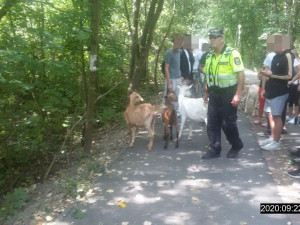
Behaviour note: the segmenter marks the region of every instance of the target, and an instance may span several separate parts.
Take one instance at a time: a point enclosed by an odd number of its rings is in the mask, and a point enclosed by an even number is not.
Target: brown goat
[[[166,101],[165,105],[162,110],[161,115],[162,119],[164,123],[164,136],[165,144],[164,149],[166,149],[168,148],[169,136],[171,141],[173,139],[172,130],[172,126],[175,125],[176,129],[176,147],[177,149],[179,145],[178,142],[178,134],[179,136],[178,128],[178,124],[177,113],[173,104],[171,103],[175,101],[175,102],[178,101],[177,96],[175,92],[169,92],[166,97]],[[170,128],[170,133],[169,131]]]
[[[151,104],[147,103],[142,104],[138,105],[135,105],[136,102],[143,101],[143,99],[138,93],[134,92],[129,96],[130,100],[129,104],[124,114],[125,120],[129,129],[130,139],[130,147],[134,147],[135,138],[137,130],[140,127],[145,127],[150,137],[150,141],[148,145],[148,148],[149,152],[152,148],[154,139],[154,126],[157,113],[155,109]]]

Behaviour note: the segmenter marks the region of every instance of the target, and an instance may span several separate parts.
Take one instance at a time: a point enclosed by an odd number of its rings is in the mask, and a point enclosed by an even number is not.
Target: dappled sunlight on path
[[[138,224],[186,224],[190,225],[209,224],[249,224],[262,225],[269,224],[276,225],[287,224],[289,218],[282,214],[260,215],[260,202],[282,202],[278,194],[276,186],[267,168],[266,163],[257,144],[255,135],[249,131],[249,124],[245,118],[239,122],[242,127],[241,134],[245,146],[237,159],[227,159],[226,154],[230,147],[223,136],[223,149],[221,158],[209,160],[202,160],[201,156],[207,150],[208,142],[205,129],[199,133],[194,133],[193,141],[187,141],[185,132],[177,150],[171,141],[168,150],[163,150],[162,128],[158,121],[153,152],[146,152],[143,147],[147,141],[147,136],[138,134],[136,141],[136,148],[126,149],[122,155],[95,184],[95,193],[89,200],[81,202],[68,209],[54,224],[64,224],[67,220],[71,224]],[[79,220],[72,217],[72,213],[76,209],[84,211],[85,217]]]

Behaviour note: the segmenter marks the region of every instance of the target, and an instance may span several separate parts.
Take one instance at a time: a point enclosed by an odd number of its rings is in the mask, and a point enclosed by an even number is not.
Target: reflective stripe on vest
[[[238,77],[238,73],[233,73],[233,69],[231,64],[230,66],[231,60],[230,62],[231,54],[234,48],[228,47],[226,49],[221,56],[214,58],[214,60],[218,60],[218,62],[214,62],[214,68],[213,65],[213,56],[214,52],[212,51],[207,55],[204,72],[205,72],[206,76],[206,80],[208,87],[210,87],[214,86],[223,88],[232,86],[237,84]]]

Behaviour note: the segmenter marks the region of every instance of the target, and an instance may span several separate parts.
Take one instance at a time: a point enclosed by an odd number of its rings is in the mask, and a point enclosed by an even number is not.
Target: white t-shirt
[[[183,49],[185,53],[188,60],[189,69],[189,73],[191,73],[191,63],[189,57],[189,55],[186,49]]]
[[[271,66],[273,58],[276,54],[275,52],[270,52],[272,53],[269,53],[265,59],[263,64],[267,66],[268,66],[268,67],[270,70]],[[294,60],[294,68],[295,68],[300,64],[296,58]],[[298,80],[294,81],[293,83],[297,85],[298,84]]]
[[[195,60],[193,67],[193,71],[198,71],[198,68],[200,60],[203,54],[203,52],[201,51],[199,52],[194,56]]]

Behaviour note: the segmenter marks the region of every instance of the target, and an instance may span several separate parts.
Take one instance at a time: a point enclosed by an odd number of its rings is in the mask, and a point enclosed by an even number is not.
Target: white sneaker
[[[295,118],[293,118],[289,120],[288,123],[290,124],[294,124]]]
[[[280,150],[280,143],[275,141],[272,141],[272,142],[264,146],[261,146],[261,150],[262,149],[267,151]]]
[[[271,136],[270,138],[260,141],[259,140],[259,145],[263,146],[268,144],[272,142],[273,142],[273,138]]]
[[[257,136],[262,137],[266,136],[265,135],[265,133],[261,132],[257,133]]]

